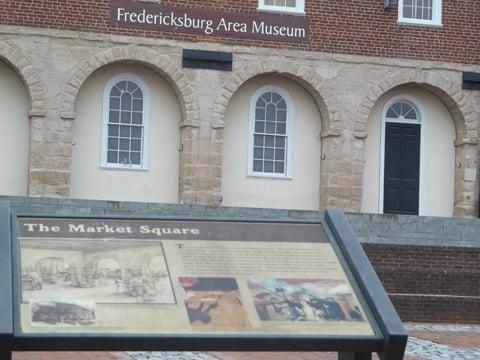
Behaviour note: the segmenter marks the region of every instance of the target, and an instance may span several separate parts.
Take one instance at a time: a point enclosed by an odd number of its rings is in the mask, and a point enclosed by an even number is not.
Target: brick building
[[[171,203],[180,203],[315,210],[333,205],[354,212],[415,214],[437,216],[478,216],[478,168],[480,112],[480,92],[465,89],[464,75],[472,89],[480,69],[480,7],[475,0],[406,0],[392,1],[264,0],[102,1],[8,0],[0,2],[0,88],[1,158],[5,168],[0,175],[0,194],[7,195]]]

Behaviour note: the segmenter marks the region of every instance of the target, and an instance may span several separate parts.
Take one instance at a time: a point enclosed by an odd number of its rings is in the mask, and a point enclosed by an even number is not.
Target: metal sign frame
[[[338,351],[340,360],[358,360],[371,359],[371,354],[377,352],[383,360],[402,360],[408,337],[400,319],[343,212],[337,209],[328,209],[323,213],[319,221],[280,221],[249,219],[236,220],[231,218],[219,217],[200,218],[191,216],[157,217],[141,216],[137,217],[113,216],[75,216],[67,213],[46,215],[19,213],[11,213],[9,203],[0,202],[0,289],[0,350],[0,359],[11,359],[11,351],[185,351]],[[333,247],[375,332],[372,336],[275,335],[212,335],[208,334],[168,335],[157,335],[79,334],[26,334],[21,332],[19,311],[21,283],[19,263],[19,243],[16,232],[17,218],[31,216],[38,218],[57,218],[143,220],[255,222],[306,224],[322,224]]]

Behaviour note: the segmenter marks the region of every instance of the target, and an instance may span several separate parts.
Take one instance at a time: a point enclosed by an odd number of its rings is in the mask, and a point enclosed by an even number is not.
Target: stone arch
[[[85,60],[73,70],[61,93],[61,112],[60,117],[64,120],[75,120],[75,102],[80,89],[89,76],[99,69],[105,66],[116,63],[134,63],[142,65],[162,75],[167,82],[171,85],[177,97],[181,109],[180,136],[182,144],[189,144],[194,142],[194,135],[199,125],[199,108],[195,91],[194,86],[181,69],[181,66],[171,61],[168,55],[162,54],[148,48],[133,45],[129,46],[119,46],[108,49],[98,53]],[[184,175],[187,171],[183,171],[187,165],[185,151],[180,152],[180,174],[179,185],[185,182]],[[180,191],[179,198],[182,202],[185,197],[183,193],[183,189],[180,185]],[[70,185],[70,174],[69,172],[67,183],[68,189]],[[68,127],[71,132],[71,126]]]
[[[405,85],[414,85],[424,89],[438,97],[445,105],[453,119],[456,133],[455,172],[454,207],[453,211],[455,216],[476,216],[478,212],[478,180],[466,180],[471,177],[470,173],[476,173],[478,164],[477,155],[478,136],[477,121],[479,115],[471,105],[473,100],[461,89],[461,84],[456,84],[447,78],[433,71],[411,70],[401,72],[386,78],[373,85],[361,103],[356,120],[353,125],[355,138],[363,141],[367,135],[367,122],[371,111],[381,96],[397,87]],[[363,166],[364,152],[357,160]]]
[[[470,106],[471,102],[461,90],[460,85],[452,83],[451,81],[435,72],[424,71],[420,73],[416,71],[406,71],[386,78],[372,86],[368,94],[362,101],[354,127],[355,131],[362,132],[366,131],[369,114],[380,97],[387,92],[399,86],[406,85],[415,85],[425,89],[437,96],[444,104],[451,114],[454,121],[457,135],[457,143],[464,142],[468,142],[477,137],[477,132],[476,115],[474,109]]]
[[[343,127],[341,117],[340,104],[331,88],[316,71],[313,67],[299,64],[294,61],[285,60],[275,57],[256,62],[247,62],[242,66],[234,71],[232,75],[221,89],[213,106],[211,125],[211,146],[214,162],[210,179],[210,193],[204,196],[209,199],[208,203],[214,205],[220,204],[222,200],[222,191],[221,187],[222,179],[223,145],[223,130],[225,126],[224,118],[227,107],[232,97],[241,86],[249,80],[258,76],[275,74],[291,80],[302,86],[310,95],[316,104],[320,113],[322,130],[320,135],[322,139],[322,153],[320,179],[320,208],[326,207],[330,191],[328,184],[330,170],[336,160],[333,155],[342,140],[342,131]]]
[[[296,62],[276,59],[268,59],[253,64],[249,62],[234,72],[233,74],[220,91],[213,107],[212,124],[212,128],[223,128],[225,125],[224,118],[226,109],[232,97],[239,88],[247,81],[257,76],[275,74],[285,77],[299,84],[311,95],[318,107],[322,121],[322,136],[327,136],[332,133],[339,136],[342,129],[340,115],[340,109],[333,93],[328,87],[318,73],[311,67],[297,64]]]
[[[26,87],[31,103],[29,117],[44,117],[46,114],[46,87],[42,79],[41,79],[39,70],[31,64],[29,60],[20,52],[12,46],[6,43],[0,43],[0,59],[7,63],[20,77]]]
[[[61,118],[67,120],[73,120],[75,117],[74,106],[76,97],[81,87],[87,78],[97,70],[107,65],[122,62],[131,62],[143,65],[161,74],[172,87],[178,99],[181,108],[182,118],[181,127],[188,126],[198,127],[199,119],[197,99],[194,88],[190,81],[178,65],[170,61],[169,57],[158,53],[152,50],[136,46],[124,46],[120,47],[115,47],[96,54],[85,60],[78,66],[74,69],[62,91]]]

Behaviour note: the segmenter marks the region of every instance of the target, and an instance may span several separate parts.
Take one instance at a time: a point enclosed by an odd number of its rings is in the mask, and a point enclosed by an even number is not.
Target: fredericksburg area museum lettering
[[[180,31],[195,34],[242,37],[248,36],[259,39],[295,42],[306,42],[308,38],[308,19],[304,17],[292,17],[265,15],[242,15],[208,10],[173,8],[169,8],[156,4],[118,0],[111,0],[111,22],[112,26],[139,28],[169,32]]]

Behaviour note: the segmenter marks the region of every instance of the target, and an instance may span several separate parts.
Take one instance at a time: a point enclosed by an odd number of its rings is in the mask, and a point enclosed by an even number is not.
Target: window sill
[[[264,13],[280,14],[293,15],[302,16],[306,16],[306,14],[304,11],[290,10],[286,10],[274,8],[270,9],[271,8],[257,8],[257,11]]]
[[[438,28],[442,28],[443,26],[443,24],[442,23],[426,22],[421,22],[405,20],[398,20],[397,23],[398,25],[407,26],[414,26],[425,27]]]
[[[254,173],[249,173],[248,172],[247,177],[252,178],[263,179],[282,180],[293,180],[292,176],[288,175],[276,175],[272,174]]]
[[[134,166],[116,165],[106,165],[104,164],[100,166],[101,169],[106,170],[112,170],[119,171],[123,170],[130,171],[135,171],[146,172],[150,169],[147,167]]]

